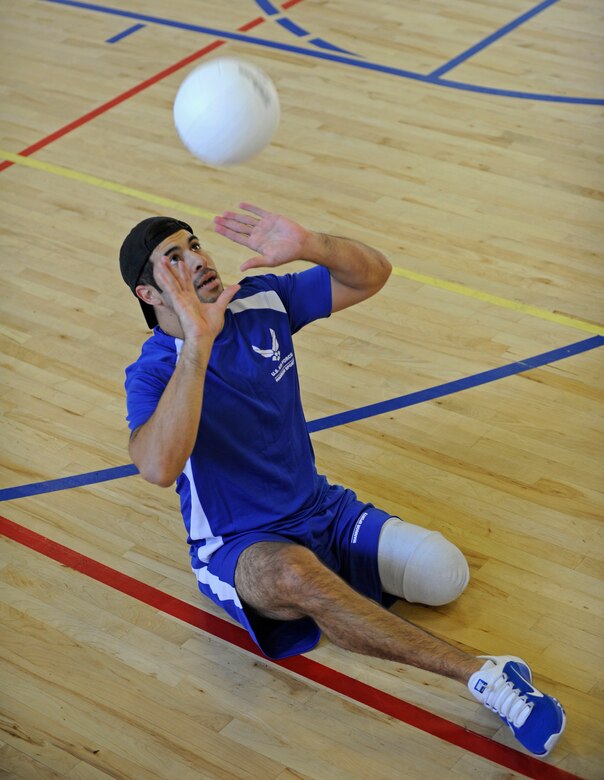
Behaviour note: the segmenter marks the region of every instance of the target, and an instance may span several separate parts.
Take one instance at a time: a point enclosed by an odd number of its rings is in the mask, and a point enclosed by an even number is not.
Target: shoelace
[[[509,723],[518,728],[522,726],[526,721],[533,708],[533,703],[529,703],[526,696],[522,696],[519,689],[514,688],[512,682],[508,681],[507,675],[503,673],[490,684],[485,701],[486,706],[501,716]]]

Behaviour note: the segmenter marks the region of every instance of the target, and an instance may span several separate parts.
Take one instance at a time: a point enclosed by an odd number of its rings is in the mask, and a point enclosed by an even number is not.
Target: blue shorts
[[[281,621],[263,617],[240,600],[235,588],[235,570],[240,555],[250,545],[263,541],[297,543],[313,551],[322,562],[359,592],[375,601],[389,605],[395,600],[388,594],[383,593],[378,571],[377,552],[379,537],[382,526],[392,515],[358,500],[354,492],[337,485],[330,487],[317,511],[310,517],[289,522],[282,520],[275,529],[252,531],[224,538],[223,545],[214,552],[207,564],[200,562],[196,555],[191,556],[200,591],[216,603],[245,628],[262,651],[269,658],[278,659],[307,652],[319,642],[320,629],[310,617],[288,621]]]

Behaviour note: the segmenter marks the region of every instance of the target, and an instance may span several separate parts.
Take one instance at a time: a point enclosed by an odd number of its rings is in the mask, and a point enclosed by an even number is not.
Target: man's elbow
[[[392,264],[385,255],[380,253],[380,258],[379,262],[380,264],[381,284],[381,288],[386,283],[392,272],[393,268]]]
[[[376,258],[373,289],[371,294],[374,294],[380,290],[386,283],[392,272],[393,267],[391,262],[382,253],[378,252],[376,254]]]
[[[169,487],[173,485],[178,475],[174,473],[174,468],[156,458],[145,457],[145,454],[140,452],[141,448],[136,445],[136,435],[139,431],[135,431],[129,442],[129,453],[133,463],[137,468],[140,474],[146,481],[161,487]]]
[[[176,477],[169,473],[158,468],[141,468],[137,466],[141,475],[146,481],[163,488],[167,488],[173,485],[176,479]]]
[[[174,475],[173,471],[159,463],[152,463],[133,457],[131,452],[132,461],[145,481],[160,487],[166,488],[173,485],[178,475]]]

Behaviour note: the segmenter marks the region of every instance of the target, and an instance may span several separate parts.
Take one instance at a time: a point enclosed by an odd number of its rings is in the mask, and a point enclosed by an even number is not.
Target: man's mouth
[[[217,280],[217,273],[213,271],[207,273],[201,278],[197,284],[197,289],[202,289],[207,287]]]

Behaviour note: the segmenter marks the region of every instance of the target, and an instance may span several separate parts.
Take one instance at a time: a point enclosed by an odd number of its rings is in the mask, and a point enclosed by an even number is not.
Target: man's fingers
[[[245,245],[249,242],[250,237],[249,233],[240,232],[232,229],[226,226],[222,223],[215,223],[215,231],[227,238],[237,243]]]
[[[222,308],[226,308],[234,296],[240,288],[240,284],[234,284],[226,287],[217,299],[216,303],[220,305]]]
[[[254,226],[258,222],[257,218],[250,215],[231,211],[223,211],[222,215],[214,217],[214,222],[224,223],[228,221],[236,221],[241,224],[245,225]]]
[[[174,284],[173,275],[170,270],[169,261],[167,257],[161,257],[158,263],[157,261],[153,268],[153,273],[154,277],[161,287],[173,288]]]
[[[255,218],[250,217],[249,220],[240,220],[235,217],[231,218],[223,217],[215,217],[215,224],[242,234],[249,235],[258,222]]]
[[[253,213],[262,218],[270,215],[271,212],[269,212],[253,204],[245,202],[239,204],[240,208]]]
[[[173,305],[184,295],[194,293],[193,278],[191,271],[184,261],[172,264],[169,258],[163,256],[154,267],[154,276],[158,285],[171,301]]]
[[[258,255],[251,258],[246,261],[239,267],[242,272],[252,268],[271,266],[270,258],[260,255]]]
[[[180,280],[185,286],[193,286],[193,276],[191,271],[189,267],[186,262],[177,262],[175,266],[171,266],[174,273]]]

